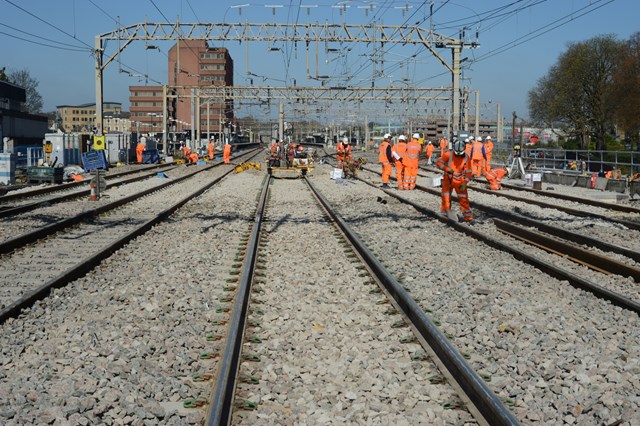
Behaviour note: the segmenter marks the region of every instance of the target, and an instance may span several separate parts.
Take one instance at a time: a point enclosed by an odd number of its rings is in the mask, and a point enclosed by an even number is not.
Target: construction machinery
[[[276,177],[289,178],[296,178],[302,176],[306,176],[308,172],[312,171],[314,167],[314,161],[315,151],[311,148],[305,148],[294,143],[279,143],[276,145],[272,146],[271,152],[267,162],[268,166],[268,173]]]

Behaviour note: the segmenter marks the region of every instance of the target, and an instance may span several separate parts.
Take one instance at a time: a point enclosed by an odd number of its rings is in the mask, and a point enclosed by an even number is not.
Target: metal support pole
[[[503,128],[502,127],[501,118],[500,103],[497,103],[497,118],[496,125],[497,129],[496,132],[496,142],[501,144],[502,140],[502,132]]]
[[[168,141],[167,134],[167,86],[163,84],[163,104],[162,109],[163,107],[162,120],[162,142],[163,146],[162,153],[166,156],[168,151],[167,144],[168,146],[167,139]]]
[[[460,129],[460,56],[461,46],[454,46],[452,49],[452,63],[453,67],[452,78],[452,110],[453,114],[452,135],[450,135],[450,140]]]
[[[480,102],[479,104],[480,91],[476,89],[475,94],[475,127],[474,132],[475,130],[475,135],[478,136],[480,135],[479,126],[479,117],[480,113],[479,108]]]
[[[284,105],[281,101],[279,104],[279,140],[282,141],[284,140]]]
[[[103,135],[103,60],[102,40],[100,36],[96,36],[95,41],[95,50],[94,54],[96,59],[95,62],[95,74],[96,84],[95,88],[96,92],[96,117],[95,119],[96,135]]]
[[[201,126],[201,117],[200,119],[201,114],[200,93],[198,92],[196,96],[195,104],[196,106],[195,116],[196,122],[194,140],[197,143],[194,145],[194,149],[198,147],[200,142]]]

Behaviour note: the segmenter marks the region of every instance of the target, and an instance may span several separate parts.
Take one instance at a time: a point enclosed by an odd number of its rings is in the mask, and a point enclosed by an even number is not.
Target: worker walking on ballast
[[[455,140],[452,147],[452,151],[445,152],[445,154],[436,161],[436,166],[444,171],[441,194],[442,199],[441,204],[441,213],[450,218],[451,202],[451,192],[454,188],[457,195],[464,221],[471,222],[473,218],[468,197],[467,185],[471,177],[471,167],[469,159],[465,152],[465,143],[461,140]]]
[[[410,190],[414,190],[416,185],[419,163],[419,156],[421,152],[421,146],[419,142],[420,135],[415,132],[407,146],[406,156],[404,156],[402,161],[404,168],[405,189]]]
[[[408,183],[405,176],[403,164],[401,160],[406,154],[407,149],[406,136],[404,135],[399,135],[398,141],[392,148],[392,155],[398,155],[400,159],[396,160],[395,161],[396,181],[398,190],[402,190],[407,189]]]
[[[223,151],[223,159],[225,164],[229,164],[230,162],[230,157],[232,148],[230,143],[227,141],[226,140]]]

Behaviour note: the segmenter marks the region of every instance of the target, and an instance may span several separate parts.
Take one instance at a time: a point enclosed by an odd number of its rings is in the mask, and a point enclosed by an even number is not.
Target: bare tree
[[[43,105],[42,97],[37,89],[39,82],[31,76],[27,69],[11,71],[8,76],[11,83],[23,87],[26,91],[26,101],[23,107],[24,111],[30,113],[37,113],[41,112]]]
[[[7,67],[4,67],[0,68],[0,81],[9,81],[9,79],[5,72],[6,68]]]

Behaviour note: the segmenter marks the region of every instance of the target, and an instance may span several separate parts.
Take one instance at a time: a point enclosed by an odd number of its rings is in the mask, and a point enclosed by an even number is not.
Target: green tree
[[[588,146],[589,138],[594,138],[597,150],[604,149],[606,137],[615,131],[615,97],[613,93],[613,75],[623,50],[623,44],[610,35],[595,37],[584,42],[570,44],[567,50],[551,68],[548,74],[540,79],[537,84],[529,93],[529,115],[537,122],[553,128],[557,128],[570,138],[576,138],[583,149]]]
[[[26,101],[24,105],[24,109],[26,112],[35,114],[41,112],[43,105],[42,97],[37,89],[39,84],[38,80],[32,77],[27,69],[23,69],[21,70],[17,70],[10,72],[8,76],[10,82],[22,87],[26,90]]]
[[[0,67],[0,81],[9,81],[9,80],[8,76],[7,76],[5,71],[6,67],[2,67],[1,69]]]

